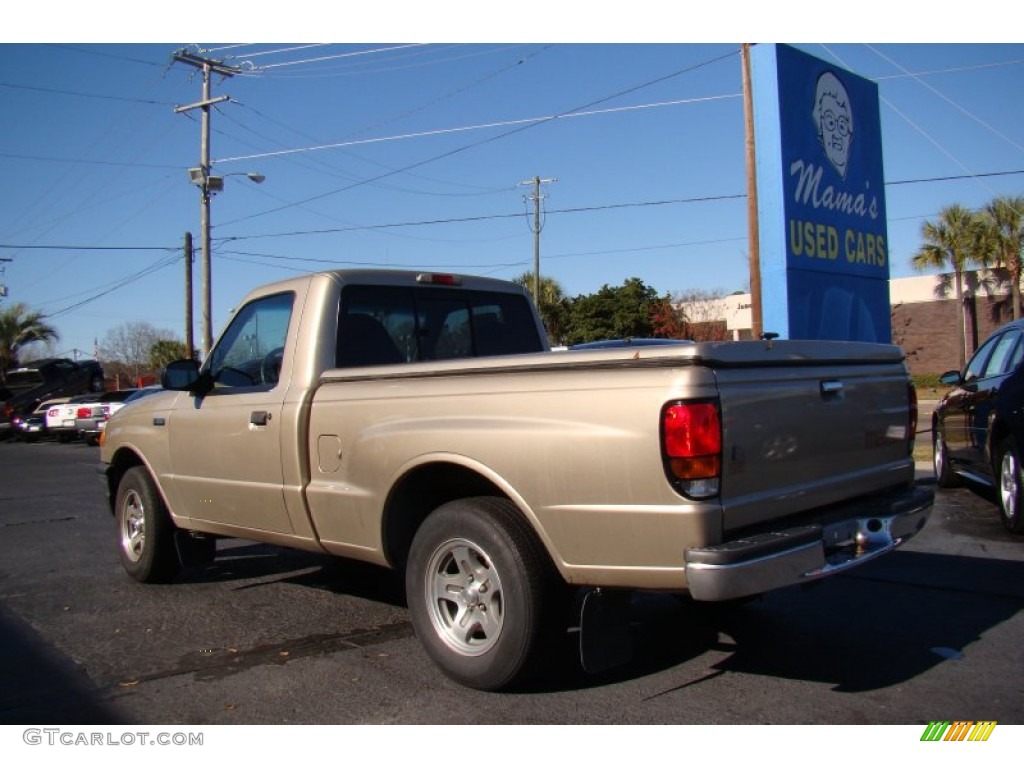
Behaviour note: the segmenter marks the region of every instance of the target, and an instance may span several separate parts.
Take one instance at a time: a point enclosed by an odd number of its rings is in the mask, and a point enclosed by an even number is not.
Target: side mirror
[[[961,373],[955,370],[953,371],[949,371],[943,374],[939,378],[940,382],[946,385],[957,386],[962,383]]]
[[[161,377],[161,384],[165,389],[173,391],[187,391],[203,398],[212,388],[208,374],[202,374],[198,363],[194,360],[188,359],[183,359],[172,362],[165,367]]]

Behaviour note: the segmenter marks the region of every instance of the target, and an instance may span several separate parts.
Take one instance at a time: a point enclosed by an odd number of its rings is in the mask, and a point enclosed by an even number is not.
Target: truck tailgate
[[[755,377],[744,365],[717,367],[724,435],[722,493],[726,532],[849,499],[853,487],[864,494],[913,480],[914,466],[910,451],[910,392],[902,363],[865,360],[858,364],[795,364],[790,361],[774,366],[758,365]]]

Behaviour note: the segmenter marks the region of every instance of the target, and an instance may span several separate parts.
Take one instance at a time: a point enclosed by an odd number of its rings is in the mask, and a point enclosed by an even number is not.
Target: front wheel
[[[936,425],[933,429],[933,466],[937,484],[941,488],[949,488],[956,487],[959,483],[959,478],[952,469],[946,445],[940,428]]]
[[[1020,452],[1013,438],[1009,438],[1000,445],[997,469],[997,475],[999,502],[1004,526],[1013,533],[1024,533],[1024,515],[1021,510],[1024,500],[1024,475],[1022,469]]]
[[[548,609],[555,589],[552,584],[552,567],[529,525],[507,499],[485,497],[452,501],[440,507],[427,518],[415,536],[407,563],[406,578],[407,599],[415,632],[431,658],[451,679],[480,690],[496,690],[508,687],[531,672],[542,651]]]
[[[115,511],[119,556],[125,570],[134,580],[145,583],[164,583],[172,580],[181,565],[174,544],[174,526],[159,491],[145,467],[137,466],[128,470],[121,479],[117,491]]]

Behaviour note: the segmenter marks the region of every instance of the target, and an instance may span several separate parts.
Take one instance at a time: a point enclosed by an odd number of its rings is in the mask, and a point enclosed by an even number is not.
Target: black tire
[[[1017,534],[1024,533],[1024,515],[1021,510],[1024,505],[1024,471],[1021,464],[1021,455],[1015,440],[1008,438],[1000,444],[995,468],[996,476],[996,485],[1002,521],[1007,530]]]
[[[439,507],[425,520],[414,538],[406,568],[406,592],[414,630],[429,655],[448,677],[466,686],[482,690],[501,690],[524,680],[537,669],[548,637],[559,591],[550,560],[526,521],[510,501],[500,498],[482,497],[452,501]]]
[[[938,487],[943,488],[953,488],[960,485],[960,477],[953,471],[950,461],[947,448],[940,427],[936,424],[932,430],[933,439],[932,443],[933,451],[933,467]]]
[[[160,494],[146,468],[138,466],[127,470],[119,484],[116,498],[115,513],[119,557],[125,570],[134,580],[145,583],[165,583],[171,581],[181,566],[174,543],[175,528]]]

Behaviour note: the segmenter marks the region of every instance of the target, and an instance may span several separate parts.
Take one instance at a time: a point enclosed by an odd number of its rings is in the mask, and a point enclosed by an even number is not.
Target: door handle
[[[257,426],[265,426],[271,421],[271,414],[266,411],[253,411],[250,416],[250,424]]]
[[[826,380],[820,382],[820,390],[822,395],[834,395],[840,393],[843,388],[842,382],[837,380]]]

